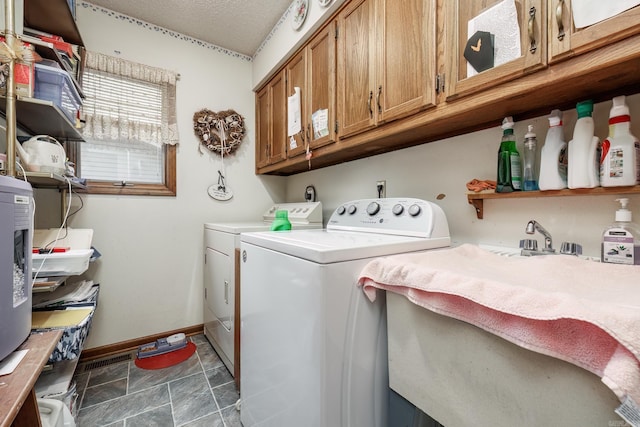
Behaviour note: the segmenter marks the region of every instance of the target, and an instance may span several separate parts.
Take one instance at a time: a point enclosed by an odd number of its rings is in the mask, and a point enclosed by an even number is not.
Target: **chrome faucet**
[[[534,234],[536,230],[543,235],[545,239],[544,247],[543,252],[554,253],[555,251],[552,246],[552,239],[551,235],[544,227],[534,220],[530,220],[527,224],[525,232],[528,234]]]

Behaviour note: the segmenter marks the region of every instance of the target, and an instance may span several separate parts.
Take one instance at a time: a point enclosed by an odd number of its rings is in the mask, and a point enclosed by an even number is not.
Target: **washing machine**
[[[237,298],[239,286],[239,259],[240,233],[251,231],[269,231],[277,210],[286,210],[293,229],[321,229],[323,225],[322,206],[321,202],[277,203],[266,210],[259,221],[204,223],[204,302],[203,313],[204,333],[232,375],[239,381],[239,330],[236,319],[239,315],[239,298]]]
[[[414,198],[389,198],[351,201],[338,207],[332,214],[326,228],[321,230],[295,230],[283,232],[250,232],[241,234],[241,365],[241,420],[244,427],[383,427],[387,425],[388,385],[386,321],[384,292],[372,304],[357,285],[358,276],[364,265],[376,257],[429,250],[451,246],[448,225],[443,209],[433,203]]]

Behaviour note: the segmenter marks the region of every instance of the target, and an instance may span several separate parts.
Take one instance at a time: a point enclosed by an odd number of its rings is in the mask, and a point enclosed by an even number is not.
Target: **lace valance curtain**
[[[83,90],[86,97],[82,107],[86,122],[82,132],[85,138],[94,140],[139,141],[156,145],[167,144],[173,145],[178,143],[178,137],[176,113],[176,87],[177,73],[94,52],[87,51],[83,79]]]

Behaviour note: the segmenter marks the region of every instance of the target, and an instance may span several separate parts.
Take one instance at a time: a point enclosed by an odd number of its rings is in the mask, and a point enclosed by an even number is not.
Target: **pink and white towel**
[[[403,295],[412,302],[434,312],[468,322],[524,348],[567,361],[598,375],[622,402],[640,403],[640,267],[597,263],[566,255],[556,255],[515,258],[502,257],[472,245],[463,245],[456,248],[378,258],[367,264],[360,275],[359,283],[370,300],[375,300],[377,288]]]

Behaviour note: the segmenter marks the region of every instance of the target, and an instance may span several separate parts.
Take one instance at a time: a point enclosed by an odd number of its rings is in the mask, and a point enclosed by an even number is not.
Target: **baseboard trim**
[[[137,338],[132,340],[124,341],[104,346],[83,350],[80,358],[80,362],[90,361],[129,351],[135,350],[141,345],[178,333],[183,333],[188,336],[200,334],[204,332],[203,324],[199,324],[190,327],[173,330],[158,334]]]

